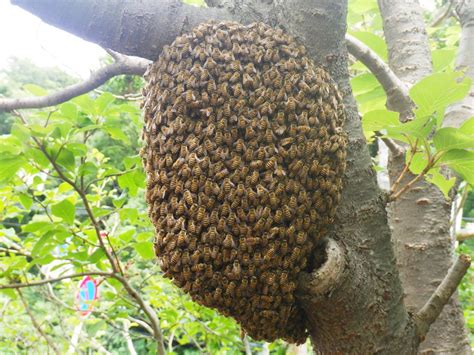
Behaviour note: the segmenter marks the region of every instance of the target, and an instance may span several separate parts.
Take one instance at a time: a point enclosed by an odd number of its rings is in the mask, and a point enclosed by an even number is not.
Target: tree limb
[[[471,258],[463,253],[458,258],[449,270],[446,276],[427,302],[422,308],[414,317],[420,339],[423,339],[428,332],[431,324],[437,319],[446,303],[447,303],[461,281],[468,269],[471,263]]]
[[[382,86],[387,96],[387,103],[389,108],[406,115],[411,114],[411,110],[414,105],[409,96],[407,87],[381,58],[370,48],[356,38],[346,33],[346,43],[349,53],[362,62],[375,76]]]
[[[67,279],[86,276],[97,276],[114,277],[114,274],[107,272],[81,272],[83,273],[78,273],[60,276],[55,278],[45,279],[37,281],[23,283],[19,283],[4,285],[0,285],[0,289],[18,289],[22,288],[42,285],[50,283],[54,283],[62,280]]]
[[[232,20],[232,15],[224,9],[195,7],[185,4],[179,0],[151,0],[131,1],[102,0],[98,2],[94,0],[68,1],[58,0],[11,0],[12,3],[37,16],[46,23],[62,29],[89,41],[96,43],[105,48],[109,48],[120,53],[155,60],[161,52],[163,46],[171,43],[177,35],[194,27],[199,23],[210,20]]]
[[[100,69],[92,73],[88,79],[80,83],[69,86],[61,90],[46,96],[36,97],[18,98],[14,99],[10,98],[0,98],[0,111],[10,111],[18,109],[40,108],[57,105],[67,101],[75,97],[86,93],[95,89],[103,84],[110,79],[116,76],[125,74],[132,75],[143,75],[150,61],[139,58],[133,58],[115,53],[114,57],[115,62]]]
[[[17,289],[17,292],[22,303],[23,303],[25,310],[30,318],[33,324],[33,325],[38,332],[45,340],[49,347],[51,347],[55,353],[59,355],[61,353],[54,343],[46,334],[43,330],[31,311],[20,289]]]

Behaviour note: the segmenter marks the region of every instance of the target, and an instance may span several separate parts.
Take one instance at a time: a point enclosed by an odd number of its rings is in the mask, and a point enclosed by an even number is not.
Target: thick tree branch
[[[149,63],[147,60],[139,58],[133,58],[115,53],[114,57],[115,62],[100,69],[92,73],[89,79],[80,83],[72,85],[54,93],[46,96],[21,98],[14,99],[8,98],[0,98],[0,110],[9,111],[19,109],[40,108],[57,105],[67,101],[75,97],[86,93],[95,89],[103,84],[110,79],[116,76],[125,74],[132,75],[143,75]]]
[[[471,263],[471,259],[468,255],[461,254],[450,269],[445,277],[426,304],[423,307],[415,316],[415,320],[420,338],[423,339],[428,332],[431,324],[436,320],[452,295],[455,291],[469,267]]]
[[[408,94],[408,88],[397,76],[383,60],[370,48],[356,38],[346,33],[346,43],[349,53],[362,62],[375,76],[382,86],[387,96],[387,103],[389,108],[395,111],[403,113],[410,114],[413,107],[413,103]]]
[[[225,9],[209,8],[200,8],[184,4],[181,0],[143,0],[139,1],[127,0],[120,1],[112,0],[102,0],[98,2],[94,0],[68,1],[57,0],[11,0],[12,4],[17,5],[30,12],[49,24],[67,31],[87,40],[96,43],[105,48],[109,48],[120,53],[155,60],[161,52],[163,46],[171,43],[181,32],[189,30],[202,22],[210,20],[227,20],[232,19],[232,15]]]
[[[48,284],[57,282],[62,280],[79,277],[88,276],[98,276],[113,277],[113,274],[108,272],[84,272],[82,273],[77,273],[73,274],[65,275],[59,277],[23,283],[17,283],[4,285],[0,285],[0,289],[17,289],[36,286]]]

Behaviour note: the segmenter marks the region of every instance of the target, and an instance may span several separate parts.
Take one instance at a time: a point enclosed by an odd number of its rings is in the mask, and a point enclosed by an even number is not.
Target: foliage
[[[143,195],[145,179],[138,154],[140,121],[140,113],[136,104],[115,99],[109,92],[97,96],[83,95],[52,109],[36,111],[25,117],[17,117],[10,133],[0,137],[0,217],[3,227],[0,231],[0,283],[30,282],[79,272],[111,271],[111,264],[99,242],[94,222],[109,234],[104,242],[107,249],[113,249],[128,280],[157,311],[165,338],[165,344],[171,353],[239,353],[243,346],[239,330],[235,322],[193,302],[163,277],[155,260],[152,246],[153,230],[148,220]],[[77,279],[60,281],[49,286],[39,286],[22,292],[30,309],[40,322],[44,332],[53,339],[63,353],[70,346],[68,336],[82,322],[82,340],[78,346],[81,351],[102,347],[120,352],[127,349],[125,338],[121,336],[124,321],[129,323],[131,336],[137,352],[148,352],[154,349],[154,342],[145,328],[134,320],[149,321],[116,279],[97,277],[100,283],[100,297],[91,316],[81,317],[76,310]],[[31,326],[16,293],[12,290],[2,290],[0,296],[2,315],[2,329],[9,329],[0,335],[0,353],[26,350],[39,353],[46,353],[46,343]],[[261,343],[251,341],[251,347],[256,350],[262,347]],[[276,343],[273,347],[281,350],[283,345]]]

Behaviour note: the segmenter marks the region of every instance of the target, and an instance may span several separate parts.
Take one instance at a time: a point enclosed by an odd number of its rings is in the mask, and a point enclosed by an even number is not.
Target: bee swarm
[[[340,195],[345,164],[345,137],[341,128],[344,118],[342,100],[334,83],[326,71],[315,66],[305,55],[305,49],[282,31],[259,23],[246,26],[231,22],[201,24],[190,33],[182,35],[164,49],[158,60],[151,66],[146,75],[148,84],[144,91],[144,137],[146,145],[141,152],[147,176],[146,198],[149,208],[149,215],[156,228],[155,249],[165,276],[170,278],[197,302],[236,319],[251,337],[270,341],[280,338],[296,343],[304,343],[306,336],[303,314],[294,297],[298,273],[308,267],[308,259],[317,243],[333,220]]]

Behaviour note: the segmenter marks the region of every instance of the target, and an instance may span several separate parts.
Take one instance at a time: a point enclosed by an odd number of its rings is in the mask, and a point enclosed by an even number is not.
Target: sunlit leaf
[[[454,149],[447,152],[443,155],[440,161],[443,164],[447,165],[455,171],[465,180],[470,184],[474,184],[474,152],[465,150],[458,149]]]
[[[454,128],[450,127],[445,127],[447,128],[442,128],[437,131],[432,139],[437,150],[444,151],[454,149],[470,149],[474,148],[474,136],[465,134],[459,129]]]
[[[146,260],[154,258],[155,256],[152,242],[139,242],[134,245],[134,248],[141,257]]]
[[[53,215],[63,219],[65,222],[72,225],[74,223],[75,213],[75,208],[74,204],[69,201],[68,199],[64,199],[64,200],[56,204],[51,206],[51,212]]]
[[[38,85],[34,84],[25,84],[24,86],[23,84],[23,89],[28,92],[35,96],[43,96],[47,95],[47,91],[45,89]]]

